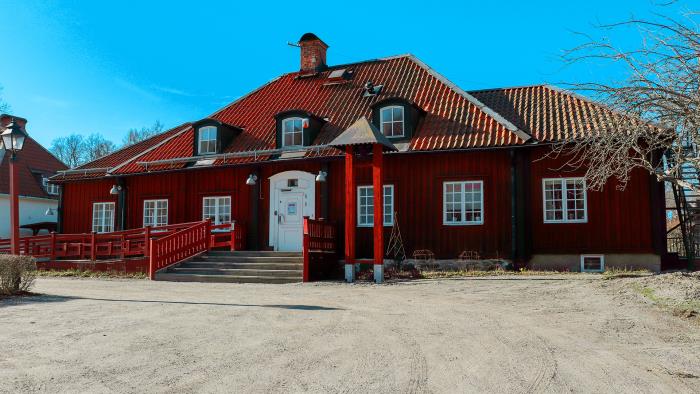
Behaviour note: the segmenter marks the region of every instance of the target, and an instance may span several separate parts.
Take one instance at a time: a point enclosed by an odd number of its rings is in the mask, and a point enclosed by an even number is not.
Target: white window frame
[[[363,185],[357,187],[357,227],[373,227],[374,212],[373,207],[374,198],[372,185]],[[393,184],[385,184],[383,187],[383,227],[389,227],[394,225],[394,203],[395,189]],[[368,216],[364,216],[361,213],[362,203],[362,199],[361,195],[364,190],[370,190],[370,200],[372,204],[371,214]],[[372,219],[368,222],[364,220],[366,217]],[[388,196],[389,201],[386,200]],[[390,214],[386,215],[388,211]]]
[[[580,268],[581,272],[604,272],[605,270],[605,256],[601,254],[587,254],[585,255],[581,255],[580,258]],[[601,263],[601,267],[600,270],[588,270],[584,269],[584,259],[586,258],[600,258]]]
[[[217,154],[218,136],[218,131],[216,127],[212,126],[204,126],[198,129],[198,154],[202,155],[213,154]],[[211,143],[213,141],[214,148],[215,149],[211,150]],[[208,138],[206,139],[203,138],[205,133],[206,132]],[[206,144],[207,149],[203,149],[203,144]],[[211,138],[211,133],[213,133],[213,138]]]
[[[209,199],[214,201],[214,219],[211,223],[216,225],[221,224],[231,223],[233,219],[232,216],[232,201],[231,196],[226,196],[222,195],[220,196],[206,196],[202,198],[202,219],[205,220],[209,217],[206,214],[206,203]],[[228,205],[229,209],[228,213],[229,219],[228,221],[223,221],[220,216],[222,215],[221,208],[226,205],[221,203],[222,199],[228,201]]]
[[[294,147],[303,146],[304,132],[304,124],[309,121],[305,118],[297,117],[290,117],[282,120],[282,124],[281,126],[282,130],[281,135],[282,140],[281,147]],[[294,135],[298,134],[300,139],[300,144],[286,144],[286,134],[290,134]],[[294,126],[294,122],[299,121],[301,125],[300,132],[293,131]],[[292,131],[288,131],[286,126],[288,122],[292,122]],[[292,141],[294,141],[294,136],[292,136]]]
[[[587,213],[587,188],[585,180],[583,177],[571,177],[567,178],[542,178],[542,191],[543,223],[587,223],[588,216]],[[583,189],[583,219],[568,219],[568,212],[567,181],[581,181]],[[547,219],[547,209],[546,186],[547,182],[558,182],[561,184],[562,198],[562,219]]]
[[[49,178],[46,176],[42,176],[42,185],[47,193],[47,194],[52,195],[59,195],[60,192],[59,185],[53,184],[54,183],[49,183]]]
[[[114,231],[115,209],[115,202],[93,202],[92,219],[92,231],[98,233],[106,233]],[[111,213],[111,217],[107,217],[106,212]],[[101,214],[101,217],[97,218],[96,217],[97,214]],[[105,209],[109,207],[112,209]],[[98,222],[96,224],[96,218]]]
[[[479,225],[483,225],[485,216],[484,197],[484,184],[482,180],[472,180],[470,181],[447,181],[443,182],[442,194],[443,196],[443,204],[442,217],[443,225],[452,226]],[[466,206],[467,203],[465,186],[471,184],[478,184],[480,187],[480,197],[479,201],[480,209],[480,220],[466,220],[467,209]],[[447,185],[461,185],[460,198],[461,208],[460,210],[462,219],[459,221],[452,221],[448,220],[447,203],[448,205],[447,196]]]
[[[397,105],[392,106],[385,106],[380,109],[380,130],[386,137],[391,138],[405,137],[405,107]],[[395,123],[401,123],[401,134],[394,134],[390,135],[384,134],[384,124],[391,124],[392,134]],[[393,121],[393,113],[394,109],[401,109],[401,121]],[[388,120],[384,116],[386,110],[391,110],[392,118]]]
[[[143,227],[151,226],[152,227],[157,227],[164,226],[168,225],[169,220],[169,204],[168,199],[149,199],[143,201]],[[163,208],[157,205],[164,203],[165,215],[164,215],[165,220],[166,221],[162,222],[158,220],[164,216],[158,215],[158,210]],[[148,206],[152,204],[152,208]]]

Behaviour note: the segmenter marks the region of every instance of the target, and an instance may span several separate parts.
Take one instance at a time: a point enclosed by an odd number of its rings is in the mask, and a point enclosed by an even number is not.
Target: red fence
[[[334,263],[337,262],[336,256],[337,248],[337,227],[335,223],[320,219],[316,220],[305,217],[303,231],[303,281],[307,282],[313,279],[327,277],[334,268]]]
[[[154,280],[156,271],[162,269],[203,252],[209,250],[211,239],[211,221],[205,221],[184,229],[159,239],[150,239],[149,269],[149,278]]]
[[[207,221],[199,222],[182,223],[158,227],[149,227],[108,233],[72,234],[60,234],[52,233],[48,235],[33,236],[20,238],[20,254],[49,259],[49,264],[61,260],[122,260],[133,257],[150,257],[149,248],[151,241],[158,241],[188,229],[203,225]],[[209,248],[228,248],[232,250],[241,250],[245,248],[245,227],[241,224],[233,224],[211,225],[206,235]],[[0,254],[4,253],[9,254],[11,251],[9,239],[0,239]]]

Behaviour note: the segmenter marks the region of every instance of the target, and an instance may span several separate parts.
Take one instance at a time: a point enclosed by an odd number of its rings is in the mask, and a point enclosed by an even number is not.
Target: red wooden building
[[[546,85],[465,92],[410,54],[335,66],[326,65],[326,44],[309,32],[301,38],[301,69],[278,77],[204,119],[185,124],[53,178],[61,186],[62,233],[102,232],[212,219],[215,224],[233,222],[245,224],[248,250],[302,250],[303,217],[320,218],[339,224],[339,255],[347,264],[366,257],[379,262],[393,223],[398,220],[409,258],[413,250],[430,249],[437,259],[456,259],[464,251],[476,251],[481,257],[510,259],[539,268],[596,269],[613,266],[642,266],[658,269],[665,248],[663,186],[647,173],[636,172],[623,192],[611,184],[599,192],[587,190],[581,171],[562,170],[562,160],[543,158],[552,143],[595,132],[602,120],[617,114],[580,96]]]

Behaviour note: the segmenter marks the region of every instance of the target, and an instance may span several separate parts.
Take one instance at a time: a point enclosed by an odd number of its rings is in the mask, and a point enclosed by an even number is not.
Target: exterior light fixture
[[[250,174],[247,179],[246,181],[246,185],[251,186],[257,185],[256,184],[258,179],[257,175],[253,174]]]
[[[328,175],[326,171],[320,170],[318,174],[315,179],[317,183],[318,182],[326,182],[327,178],[327,174]]]
[[[51,208],[53,207],[49,207],[45,212],[45,215],[48,216],[54,216],[54,214],[55,214],[53,209]]]
[[[13,118],[11,122],[7,125],[4,131],[0,135],[2,139],[2,143],[3,147],[6,151],[10,151],[13,154],[17,152],[22,150],[26,136],[26,132],[23,127],[18,124],[14,118]]]
[[[112,195],[116,195],[119,194],[119,193],[122,189],[122,187],[118,185],[114,184],[116,185],[113,185],[110,191],[111,196]]]

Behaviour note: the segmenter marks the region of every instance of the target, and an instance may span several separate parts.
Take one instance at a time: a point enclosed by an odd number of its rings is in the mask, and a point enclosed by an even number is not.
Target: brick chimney
[[[326,53],[328,45],[321,40],[313,33],[306,33],[301,38],[298,43],[301,49],[301,72],[313,72],[322,71],[327,68],[326,59]]]

